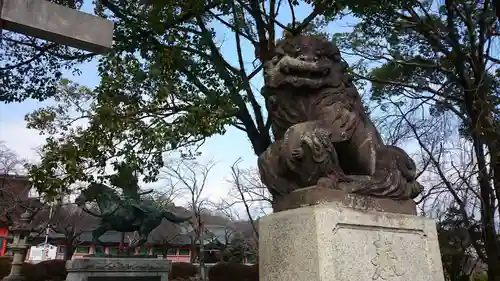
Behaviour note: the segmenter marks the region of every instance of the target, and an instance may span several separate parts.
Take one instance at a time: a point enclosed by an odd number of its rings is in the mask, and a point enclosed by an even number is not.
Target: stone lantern
[[[13,236],[13,241],[7,246],[13,253],[13,258],[12,263],[11,270],[9,275],[3,278],[3,281],[22,281],[26,279],[21,272],[23,263],[24,263],[26,256],[27,249],[30,247],[30,241],[29,241],[31,230],[31,222],[33,215],[30,211],[25,211],[20,217],[19,221],[13,224],[10,229]]]

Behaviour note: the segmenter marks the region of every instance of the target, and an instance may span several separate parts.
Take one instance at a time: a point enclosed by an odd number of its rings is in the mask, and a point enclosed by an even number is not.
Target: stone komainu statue
[[[332,43],[320,38],[309,36],[297,36],[278,41],[273,59],[265,64],[265,85],[263,91],[265,95],[275,141],[257,160],[262,180],[274,197],[286,196],[296,190],[312,186],[336,189],[350,193],[401,200],[413,199],[422,192],[422,187],[416,180],[416,164],[401,148],[384,144],[378,131],[364,109],[360,96],[352,82],[352,78],[347,72],[347,64],[342,60],[339,49]]]

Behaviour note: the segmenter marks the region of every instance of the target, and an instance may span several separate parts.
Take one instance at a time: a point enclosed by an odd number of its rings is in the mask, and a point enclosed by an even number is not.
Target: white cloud
[[[14,121],[4,122],[0,121],[0,141],[4,141],[5,145],[15,152],[19,157],[25,159],[29,161],[36,161],[40,159],[36,151],[36,149],[42,146],[45,142],[45,136],[41,135],[35,130],[27,129],[25,121]]]

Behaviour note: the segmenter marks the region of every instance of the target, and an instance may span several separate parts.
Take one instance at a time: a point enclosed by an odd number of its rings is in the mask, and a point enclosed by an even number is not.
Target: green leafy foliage
[[[487,275],[483,274],[473,274],[472,279],[472,281],[488,281],[488,279]]]
[[[179,84],[171,90],[180,90],[176,96],[170,95],[165,88],[152,89],[149,96],[127,92],[114,81],[104,76],[103,85],[108,91],[99,93],[100,89],[93,92],[72,83],[62,82],[58,98],[62,102],[57,106],[43,108],[27,116],[29,127],[51,134],[42,150],[44,156],[41,165],[32,169],[35,182],[42,182],[48,178],[57,178],[59,171],[64,170],[65,180],[59,183],[52,182],[50,187],[43,185],[35,185],[42,190],[47,189],[56,190],[78,180],[95,180],[89,171],[95,168],[102,171],[108,162],[117,159],[135,163],[141,168],[140,173],[152,167],[161,167],[163,163],[163,152],[193,143],[213,134],[223,132],[225,124],[232,120],[227,111],[231,112],[231,105],[224,101],[211,103],[207,102],[203,96],[191,94]],[[70,127],[78,121],[87,121],[86,127],[81,126],[74,128]],[[145,93],[146,89],[140,89],[146,85],[142,84],[136,88],[138,92]],[[131,86],[135,77],[128,80]],[[72,109],[77,109],[76,117],[70,118],[76,114]],[[87,104],[83,104],[83,100],[88,100]],[[130,92],[135,89],[130,87]],[[153,178],[156,174],[150,174]]]
[[[112,186],[118,187],[125,191],[126,190],[129,192],[123,192],[130,196],[137,196],[139,188],[138,181],[138,177],[136,173],[136,167],[132,165],[123,162],[114,164],[116,174],[109,176],[109,180]]]
[[[262,153],[271,142],[270,127],[261,104],[263,99],[253,87],[251,81],[262,70],[262,62],[272,57],[277,26],[286,26],[273,19],[279,6],[288,7],[288,3],[276,2],[263,3],[222,0],[213,2],[160,0],[134,1],[102,0],[97,3],[95,10],[97,14],[115,22],[113,51],[99,61],[100,84],[93,90],[63,79],[57,86],[55,98],[58,105],[39,109],[26,117],[30,128],[36,129],[48,136],[47,143],[41,150],[42,158],[39,164],[29,167],[35,187],[41,192],[52,195],[66,190],[70,184],[80,181],[96,181],[96,174],[104,174],[106,166],[119,160],[136,165],[146,181],[154,181],[158,174],[158,169],[163,166],[163,156],[166,151],[184,148],[194,148],[210,136],[224,134],[228,125],[234,126],[247,134],[256,154]],[[327,17],[319,18],[320,13],[330,13],[331,7],[317,5],[311,1],[304,1],[316,8],[303,20],[297,19],[294,32],[318,33],[328,22]],[[214,25],[227,26],[234,37],[236,58],[229,58],[215,34]],[[243,53],[242,48],[253,47],[256,53],[253,57]],[[189,151],[186,155],[195,157],[197,152]],[[290,8],[299,5],[299,1],[292,2]],[[249,67],[248,60],[255,62]]]

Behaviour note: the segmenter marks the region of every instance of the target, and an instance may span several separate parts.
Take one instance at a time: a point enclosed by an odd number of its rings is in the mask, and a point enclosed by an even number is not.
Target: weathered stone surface
[[[370,211],[366,212],[343,207],[338,203],[332,202],[280,212],[262,218],[259,222],[259,247],[260,281],[286,281],[290,280],[301,281],[351,281],[356,280],[369,281],[444,281],[436,230],[434,221],[426,218],[409,215]]]
[[[168,272],[171,268],[171,264],[168,260],[153,258],[99,258],[90,257],[86,258],[82,258],[68,261],[66,269],[69,271],[164,271]]]
[[[71,260],[67,262],[66,266],[68,273],[66,281],[87,281],[88,277],[116,277],[118,281],[120,277],[146,277],[161,276],[160,281],[168,281],[168,274],[171,269],[171,261],[165,259],[147,258],[102,258],[86,257],[79,259]]]
[[[300,207],[315,205],[327,202],[336,202],[345,207],[365,211],[374,211],[396,213],[411,215],[416,215],[416,205],[414,200],[394,200],[386,198],[379,198],[354,194],[343,191],[314,186],[307,188],[299,189],[292,192],[286,196],[278,197],[273,200],[273,210],[277,212]]]
[[[359,94],[348,71],[348,65],[342,58],[339,49],[329,41],[312,36],[295,36],[279,41],[276,45],[274,57],[265,63],[264,68],[265,85],[263,91],[275,141],[259,157],[258,163],[261,179],[273,196],[273,200],[290,201],[282,198],[297,190],[314,186],[339,190],[349,193],[396,200],[407,200],[415,198],[422,191],[422,187],[416,180],[416,165],[405,151],[395,146],[385,144],[374,124],[365,110]],[[288,208],[282,203],[281,210]]]
[[[0,12],[1,22],[2,28],[66,45],[96,53],[103,53],[111,49],[113,36],[113,22],[108,20],[43,0],[3,0],[3,6]]]

